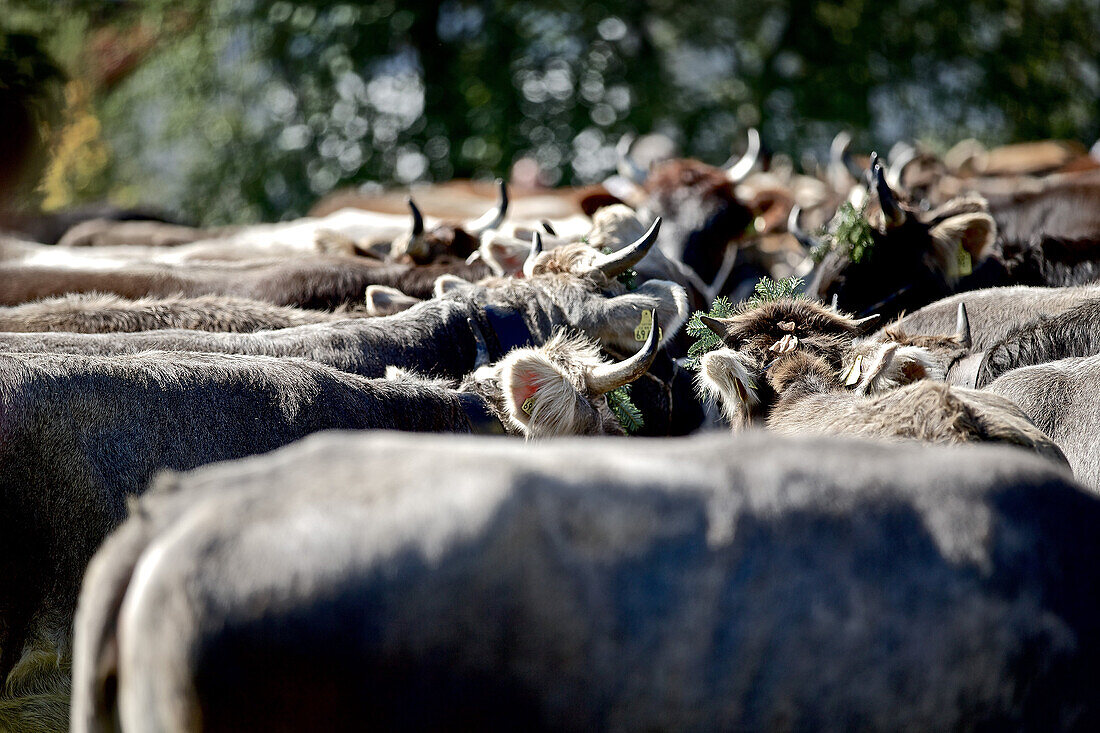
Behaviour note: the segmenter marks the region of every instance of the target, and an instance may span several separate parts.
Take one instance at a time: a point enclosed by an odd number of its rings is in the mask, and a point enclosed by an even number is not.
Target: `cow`
[[[527,436],[624,434],[603,395],[634,380],[645,371],[658,350],[656,328],[640,350],[622,363],[606,363],[592,342],[560,334],[541,348],[513,350],[503,361],[477,369],[458,387],[403,374],[374,381],[304,360],[186,353],[149,352],[125,357],[64,357],[40,354],[0,355],[0,374],[4,438],[0,453],[0,529],[0,589],[0,670],[9,698],[34,689],[47,657],[58,665],[68,656],[67,638],[81,572],[98,543],[125,515],[126,497],[141,493],[154,472],[163,468],[183,469],[264,452],[323,429],[390,429],[520,435]]]
[[[1071,357],[1083,357],[1100,354],[1100,297],[1084,301],[1057,314],[1040,317],[1026,324],[1013,328],[1007,335],[984,350],[968,356],[949,377],[953,383],[979,387],[986,386],[1001,375],[1018,368]]]
[[[381,377],[390,365],[433,376],[460,378],[472,369],[476,346],[470,324],[475,322],[489,341],[492,358],[497,360],[514,346],[545,343],[559,328],[570,327],[622,352],[632,352],[647,336],[640,328],[646,317],[659,319],[665,326],[662,344],[673,336],[687,316],[685,292],[670,282],[651,281],[631,292],[615,278],[643,258],[656,240],[658,221],[643,238],[617,253],[601,254],[580,243],[541,254],[539,274],[520,280],[512,278],[489,279],[477,287],[472,284],[389,317],[354,318],[257,333],[224,333],[172,330],[136,333],[90,334],[45,333],[0,334],[0,351],[116,355],[151,350],[174,350],[305,357],[363,376]]]
[[[1100,720],[1094,685],[1100,662],[1099,500],[1085,492],[1060,468],[1022,452],[987,446],[884,445],[847,439],[791,438],[752,432],[660,441],[555,441],[526,450],[514,443],[443,436],[413,440],[394,434],[327,433],[262,457],[163,476],[97,553],[83,583],[75,627],[72,732],[145,730],[361,730],[365,723],[386,728],[722,730],[866,728],[870,729],[1095,728]]]
[[[358,314],[374,315],[342,308],[334,312],[302,309],[273,305],[261,301],[225,296],[210,296],[125,299],[116,295],[91,293],[58,296],[16,306],[0,307],[0,332],[44,332],[109,333],[132,332],[165,329],[241,332],[287,328],[303,325],[345,320]]]
[[[55,256],[53,263],[0,262],[0,305],[15,305],[48,297],[73,293],[109,293],[128,298],[215,295],[246,297],[278,305],[330,310],[361,302],[367,285],[378,284],[393,287],[415,297],[431,297],[435,280],[443,274],[453,274],[475,280],[485,275],[484,266],[464,264],[460,262],[419,266],[397,263],[384,263],[362,257],[338,256],[316,256],[287,259],[189,263],[176,265],[105,261],[98,264],[74,266]]]
[[[1052,316],[1091,299],[1100,298],[1100,284],[1060,288],[1024,286],[1014,286],[982,289],[955,294],[925,306],[889,325],[911,335],[934,336],[951,332],[957,323],[957,310],[960,303],[965,303],[973,336],[972,347],[976,350],[984,350],[1006,336],[1011,330],[1044,316]]]
[[[839,306],[858,313],[878,312],[887,319],[952,294],[982,288],[1016,285],[1063,286],[1088,284],[1100,278],[1100,250],[1092,239],[1076,239],[1048,231],[1035,233],[1024,239],[1014,239],[999,231],[987,199],[973,194],[958,197],[925,214],[899,203],[886,180],[882,166],[875,161],[874,185],[881,211],[872,211],[867,237],[858,254],[851,252],[846,243],[832,241],[806,292],[822,299],[838,298]]]
[[[1066,455],[1077,479],[1100,492],[1100,443],[1096,440],[1100,432],[1100,408],[1097,401],[1097,389],[1100,384],[1100,355],[1086,357],[1073,357],[1015,369],[1001,375],[984,387],[983,391],[1013,400],[1035,425],[1055,441]]]

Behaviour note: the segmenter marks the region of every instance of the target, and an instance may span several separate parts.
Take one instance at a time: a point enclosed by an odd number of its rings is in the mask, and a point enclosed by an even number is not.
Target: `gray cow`
[[[1057,443],[1068,459],[1078,480],[1100,490],[1100,399],[1100,355],[1088,357],[1068,358],[1021,368],[1007,372],[985,387],[985,391],[1003,396],[1015,402],[1033,422]]]
[[[304,360],[210,354],[152,352],[126,357],[81,357],[37,354],[0,355],[0,413],[3,417],[0,462],[0,673],[7,677],[0,707],[0,730],[38,715],[36,705],[21,706],[10,699],[42,692],[49,669],[56,676],[67,657],[67,639],[81,573],[98,544],[125,515],[126,497],[141,493],[156,470],[168,468],[179,470],[268,451],[320,430],[337,428],[514,433],[527,436],[623,433],[602,395],[641,376],[657,352],[657,332],[654,328],[641,351],[619,364],[605,364],[593,344],[560,336],[539,349],[516,349],[501,363],[479,369],[457,391],[445,385],[413,379],[371,380]]]
[[[1088,300],[1100,299],[1100,285],[1055,288],[1022,286],[990,288],[959,293],[937,301],[899,319],[893,326],[912,336],[936,336],[952,333],[955,329],[958,306],[964,302],[969,315],[974,350],[984,350],[1005,337],[1013,328],[1022,326],[1042,316],[1052,316]]]
[[[659,441],[561,441],[526,451],[513,442],[340,433],[320,435],[267,456],[165,477],[99,551],[85,579],[76,622],[72,731],[121,731],[438,729],[699,730],[1097,729],[1100,719],[1095,683],[1100,657],[1100,503],[1045,460],[1003,448],[895,446],[822,439],[788,439],[757,433]]]

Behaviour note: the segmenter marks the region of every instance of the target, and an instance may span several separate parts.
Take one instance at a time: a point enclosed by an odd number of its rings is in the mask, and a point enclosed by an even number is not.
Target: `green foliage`
[[[644,420],[641,412],[632,401],[629,394],[631,385],[627,384],[608,392],[606,396],[609,406],[626,432],[630,434],[638,432],[644,425]]]
[[[747,298],[741,310],[747,310],[768,302],[783,299],[796,299],[804,297],[801,292],[803,279],[795,277],[789,277],[776,281],[764,275],[755,285],[753,294]]]
[[[825,234],[810,255],[819,263],[830,250],[840,252],[852,262],[859,263],[872,255],[874,243],[871,226],[866,217],[866,206],[856,208],[851,202],[845,202],[839,209],[834,218],[836,225],[832,235]]]
[[[505,175],[521,157],[537,160],[543,184],[580,184],[599,180],[614,170],[614,145],[625,132],[668,131],[686,155],[719,164],[751,124],[759,127],[770,149],[798,157],[807,150],[823,161],[831,138],[841,127],[853,132],[855,149],[886,148],[898,138],[920,138],[938,151],[969,135],[991,144],[1052,136],[1092,143],[1100,134],[1100,4],[1092,0],[1031,0],[1006,5],[998,0],[865,3],[857,0],[762,0],[756,3],[695,3],[558,0],[401,0],[273,0],[149,0],[138,2],[0,0],[0,34],[31,34],[71,77],[93,76],[87,52],[106,37],[115,39],[103,58],[125,57],[126,41],[146,30],[154,42],[131,71],[96,89],[95,110],[115,161],[88,197],[108,193],[164,208],[203,223],[289,218],[306,213],[317,198],[340,187]]]
[[[736,313],[737,309],[728,298],[721,296],[716,298],[708,312],[704,314],[700,311],[694,312],[687,323],[686,330],[688,335],[696,339],[694,343],[689,347],[687,364],[690,369],[699,369],[699,360],[702,355],[721,346],[721,339],[702,322],[700,316],[705,315],[715,318],[728,318]]]
[[[717,297],[708,312],[695,311],[687,322],[686,331],[696,341],[689,347],[687,364],[688,368],[696,369],[700,368],[700,359],[703,354],[721,347],[722,343],[720,337],[708,328],[701,320],[702,315],[720,319],[729,318],[738,313],[775,300],[804,298],[800,291],[803,284],[802,278],[790,277],[777,281],[765,276],[755,285],[753,294],[741,304],[736,306],[726,297]]]

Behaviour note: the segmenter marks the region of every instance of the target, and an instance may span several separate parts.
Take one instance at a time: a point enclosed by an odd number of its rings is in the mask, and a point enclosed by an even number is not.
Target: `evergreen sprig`
[[[644,420],[641,412],[632,401],[629,394],[631,384],[626,384],[607,393],[606,397],[610,408],[616,416],[625,431],[629,434],[637,433],[644,425]]]
[[[713,318],[728,318],[742,311],[753,308],[765,303],[781,299],[796,299],[805,297],[800,293],[804,280],[796,277],[788,277],[777,281],[765,276],[755,285],[753,294],[740,305],[736,306],[726,297],[717,297],[708,312],[704,314],[700,310],[693,313],[686,326],[687,334],[695,339],[695,343],[690,346],[687,353],[687,366],[692,369],[699,369],[700,359],[703,354],[721,347],[721,338],[702,323],[701,316],[706,315]]]
[[[700,310],[693,313],[687,324],[686,329],[688,335],[696,339],[694,343],[689,347],[687,365],[694,370],[699,368],[699,360],[702,355],[721,346],[721,339],[702,322],[700,316],[705,315],[715,318],[727,318],[733,316],[737,309],[728,298],[721,296],[716,298],[708,312],[704,314]]]
[[[832,234],[823,236],[811,252],[814,261],[819,262],[831,251],[837,251],[843,254],[852,262],[859,263],[871,255],[874,244],[871,225],[866,217],[866,205],[858,208],[849,202],[845,202],[838,210],[834,218],[836,224]]]

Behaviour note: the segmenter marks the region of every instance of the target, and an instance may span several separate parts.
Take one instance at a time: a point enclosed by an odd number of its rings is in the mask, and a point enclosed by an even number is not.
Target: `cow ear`
[[[466,286],[473,286],[471,282],[453,274],[445,274],[436,278],[433,285],[433,293],[434,297],[442,297],[448,293]]]
[[[394,288],[378,285],[369,285],[366,290],[365,300],[368,316],[384,316],[404,311],[421,302],[420,299],[410,296]]]
[[[996,224],[988,213],[973,212],[950,217],[935,225],[931,230],[931,234],[934,239],[949,245],[952,251],[957,251],[960,247],[969,254],[972,261],[977,262],[985,257],[988,250],[993,244],[997,234]]]
[[[480,249],[482,257],[497,276],[515,276],[522,272],[523,266],[531,248],[530,242],[488,234],[483,237]]]
[[[594,316],[594,324],[584,324],[583,329],[590,335],[596,336],[600,342],[625,353],[635,353],[645,341],[655,319],[660,325],[661,345],[667,344],[676,334],[688,316],[690,311],[686,292],[683,287],[669,281],[651,280],[632,292],[611,298],[599,298],[598,303],[599,307]]]
[[[545,355],[534,349],[518,349],[506,357],[501,367],[501,382],[503,386],[505,405],[508,421],[527,437],[554,434],[563,434],[568,426],[573,424],[580,395],[563,374]]]

